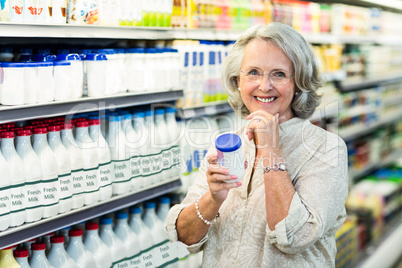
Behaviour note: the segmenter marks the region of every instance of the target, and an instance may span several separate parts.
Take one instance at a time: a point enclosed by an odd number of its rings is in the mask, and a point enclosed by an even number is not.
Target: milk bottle
[[[164,119],[165,113],[163,109],[155,109],[155,132],[153,136],[155,139],[155,145],[158,150],[161,157],[161,167],[162,173],[159,175],[160,181],[166,181],[172,176],[171,167],[172,160],[170,146],[168,146],[170,139],[170,132],[168,128]]]
[[[61,129],[62,140],[63,144],[67,150],[71,162],[71,166],[72,170],[71,173],[73,194],[72,199],[72,208],[75,209],[84,206],[85,202],[85,198],[86,184],[85,185],[83,166],[84,168],[83,154],[80,147],[77,144],[74,138],[72,130],[74,125],[67,123],[61,126],[62,130]]]
[[[34,128],[33,148],[39,159],[41,164],[42,176],[42,182],[43,206],[43,218],[53,217],[59,213],[60,207],[59,202],[59,198],[60,186],[58,178],[58,169],[57,164],[56,157],[53,152],[50,148],[48,144],[46,136],[47,134],[47,128]]]
[[[69,231],[70,241],[66,250],[67,252],[80,268],[96,268],[96,262],[91,252],[87,250],[82,242],[82,230],[80,229],[72,229]]]
[[[141,218],[141,214],[142,210],[140,206],[134,206],[129,209],[130,217],[129,225],[132,230],[136,233],[140,241],[143,250],[147,250],[148,249],[154,245],[152,234],[150,230],[145,224]]]
[[[59,213],[69,212],[72,208],[73,184],[71,174],[71,163],[69,155],[67,151],[61,141],[60,134],[60,126],[49,126],[48,129],[48,139],[49,145],[56,157],[57,164],[59,173],[60,193],[59,198],[60,209]]]
[[[157,215],[159,219],[160,219],[163,224],[167,223],[166,222],[167,215],[170,209],[170,198],[168,197],[160,197],[157,211]]]
[[[42,205],[43,201],[42,186],[42,173],[40,161],[38,157],[35,153],[32,147],[31,142],[31,130],[17,130],[16,146],[16,150],[22,161],[24,165],[26,184],[27,201],[26,206],[26,218],[25,222],[32,222],[37,221],[41,219],[43,215],[43,209]]]
[[[13,246],[5,248],[4,248],[0,250],[0,268],[18,268],[20,267],[18,263],[15,259],[13,255]]]
[[[25,173],[23,162],[16,152],[14,145],[14,132],[7,131],[1,133],[1,152],[9,167],[10,173],[11,185],[10,190],[11,204],[10,208],[11,218],[10,227],[18,226],[24,223],[26,218],[26,213],[25,209],[26,205]]]
[[[52,244],[51,245],[50,238],[55,235],[55,232],[51,232],[42,236],[38,239],[38,242],[43,243],[45,243],[46,247],[45,253],[46,255],[50,252]]]
[[[177,177],[180,175],[179,162],[180,161],[181,153],[179,144],[180,140],[182,137],[182,132],[180,127],[175,118],[176,111],[175,109],[170,107],[166,109],[166,123],[168,127],[169,131],[169,143],[171,150],[172,162],[171,173],[173,177]]]
[[[131,188],[129,161],[126,157],[125,150],[125,142],[126,138],[122,128],[122,123],[121,116],[117,115],[110,115],[109,118],[108,145],[109,145],[113,167],[115,175],[115,179],[112,185],[113,187],[113,195],[120,195],[128,192]]]
[[[132,231],[127,222],[127,220],[128,216],[126,212],[118,212],[115,214],[116,224],[114,230],[116,234],[123,242],[127,257],[131,257],[139,253],[140,253],[142,246],[136,234]]]
[[[66,248],[69,242],[69,238],[68,233],[70,229],[71,231],[71,227],[69,226],[64,228],[63,228],[59,230],[58,231],[57,233],[58,235],[62,235],[64,238],[64,247]]]
[[[32,255],[32,256],[29,263],[31,267],[32,268],[49,268],[53,267],[46,257],[45,252],[46,247],[45,243],[34,243],[31,245]]]
[[[130,160],[130,174],[132,191],[138,191],[141,187],[140,182],[141,184],[141,176],[140,171],[141,159],[139,156],[139,150],[137,147],[139,139],[135,130],[134,130],[132,122],[133,122],[131,114],[124,114],[123,128],[125,132],[126,142],[126,158]]]
[[[32,244],[36,242],[36,238],[29,240],[23,243],[23,248],[27,249],[29,253],[29,257],[31,257],[32,256],[31,245]]]
[[[86,235],[84,240],[84,244],[87,249],[92,253],[95,259],[98,268],[109,268],[112,264],[112,258],[111,253],[109,249],[106,245],[100,238],[98,234],[98,223],[90,222],[85,224],[86,230]]]
[[[17,249],[13,251],[13,255],[14,255],[16,261],[17,261],[21,268],[30,268],[30,266],[28,260],[29,253],[27,249]]]
[[[99,170],[100,188],[99,192],[100,196],[100,201],[109,199],[112,195],[112,183],[114,180],[114,172],[111,160],[110,151],[109,147],[100,130],[100,119],[90,119],[89,122],[89,128],[90,136],[93,142],[95,142],[97,148],[99,163]]]
[[[108,217],[103,217],[99,220],[100,228],[100,237],[104,243],[108,246],[111,254],[112,260],[114,262],[121,260],[126,257],[126,252],[124,246],[124,245],[121,239],[117,237],[112,228],[112,219]]]
[[[139,156],[140,168],[140,175],[141,173],[139,184],[141,188],[149,186],[149,176],[151,169],[151,162],[148,155],[149,153],[150,143],[149,130],[147,125],[145,121],[145,113],[138,111],[133,114],[133,126],[136,132],[139,139],[137,147],[139,148],[140,158]]]
[[[145,212],[143,218],[143,220],[146,225],[151,230],[153,239],[155,244],[161,243],[167,239],[167,236],[164,230],[164,228],[163,224],[159,218],[157,216],[155,210],[156,205],[155,202],[145,202]]]
[[[88,121],[82,121],[76,123],[76,141],[78,145],[81,149],[83,155],[84,169],[84,180],[86,185],[85,200],[85,205],[93,204],[99,201],[100,194],[99,191],[100,184],[98,176],[98,166],[99,168],[98,152],[95,144],[92,140],[89,135],[88,129],[89,125]]]
[[[151,164],[151,168],[150,173],[142,176],[149,177],[150,184],[154,184],[160,181],[160,177],[162,170],[162,157],[160,153],[160,151],[156,146],[155,142],[159,137],[159,133],[157,133],[154,121],[154,111],[150,110],[149,110],[145,112],[145,120],[146,124],[148,127],[150,135],[149,148],[148,158]]]
[[[64,247],[64,236],[53,236],[49,239],[52,245],[51,249],[48,255],[47,256],[48,260],[54,267],[61,268],[75,268],[79,266],[75,263],[75,262],[67,253]]]
[[[6,161],[1,153],[0,154],[0,174],[2,174],[2,178],[0,181],[0,231],[4,231],[5,230],[10,226],[11,220],[11,213],[10,215],[11,203],[10,193],[11,177],[9,167]]]

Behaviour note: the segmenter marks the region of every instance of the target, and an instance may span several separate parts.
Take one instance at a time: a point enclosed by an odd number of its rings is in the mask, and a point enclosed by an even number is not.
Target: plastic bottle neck
[[[40,148],[41,148],[47,145],[48,144],[47,141],[46,134],[34,134],[34,140],[33,142],[35,147]]]
[[[17,151],[15,151],[14,142],[14,138],[4,138],[2,139],[1,140],[1,152],[2,150],[3,154],[5,153],[13,153]]]

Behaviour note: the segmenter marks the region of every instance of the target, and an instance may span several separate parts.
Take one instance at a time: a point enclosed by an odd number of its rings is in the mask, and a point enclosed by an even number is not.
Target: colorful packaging
[[[0,21],[3,21],[8,22],[10,19],[10,4],[8,0],[0,0]]]
[[[69,0],[68,5],[67,18],[67,22],[70,24],[87,24],[94,25],[98,24],[98,5],[96,0]]]

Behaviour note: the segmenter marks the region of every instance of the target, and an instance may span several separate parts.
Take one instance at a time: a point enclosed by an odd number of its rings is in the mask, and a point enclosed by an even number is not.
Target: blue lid
[[[163,48],[155,48],[155,52],[158,53],[163,53]]]
[[[102,54],[111,55],[115,54],[115,50],[113,49],[98,49],[97,52],[98,53]]]
[[[40,63],[30,62],[26,62],[24,63],[25,67],[30,67],[35,68],[33,67],[38,67],[38,64]]]
[[[92,52],[92,50],[90,49],[81,49],[77,51],[81,54],[88,55],[86,54],[91,54]]]
[[[176,113],[176,109],[171,107],[167,107],[169,108],[165,108],[165,112],[168,113]]]
[[[143,211],[142,210],[140,206],[134,206],[129,208],[129,213],[132,214],[139,214]]]
[[[197,52],[193,52],[193,60],[192,65],[195,66],[196,66],[197,62]]]
[[[90,112],[89,111],[88,116],[98,116],[99,114],[99,112]]]
[[[155,202],[145,202],[144,206],[146,210],[147,209],[151,209],[156,207],[156,206]]]
[[[150,110],[146,110],[148,111],[145,111],[145,116],[153,116],[154,115],[154,111]]]
[[[189,63],[189,52],[185,52],[184,59],[184,67],[188,67]]]
[[[121,117],[117,115],[118,116],[114,115],[110,115],[112,116],[109,116],[109,122],[120,122],[121,121]]]
[[[135,112],[134,115],[134,117],[144,118],[145,117],[145,113],[143,112]]]
[[[239,148],[241,147],[241,140],[239,136],[235,134],[227,133],[228,134],[223,134],[219,136],[216,140],[215,145],[217,149],[218,150],[222,152],[231,152],[235,151]]]
[[[62,230],[69,230],[73,227],[70,226],[68,226],[61,229]]]
[[[135,49],[136,48],[126,48],[125,51],[125,53],[134,53]]]
[[[155,112],[156,115],[163,115],[165,112],[163,108],[158,108],[160,109],[156,109]]]
[[[57,61],[65,61],[69,60],[70,61],[77,60],[81,60],[81,56],[80,58],[79,54],[73,53],[71,54],[58,54],[57,57]]]
[[[171,49],[171,52],[176,53],[178,53],[178,49]]]
[[[53,62],[54,66],[69,66],[72,64],[68,61],[55,61]]]
[[[99,221],[99,224],[103,225],[107,225],[112,224],[112,218],[108,217],[101,217]]]
[[[22,62],[29,62],[33,60],[33,55],[29,55],[23,54],[25,55],[20,55],[19,60]]]
[[[126,110],[120,110],[119,113],[120,115],[131,114],[130,111]]]
[[[14,62],[1,62],[0,65],[1,67],[6,68],[20,68],[25,66],[25,64],[24,63]]]
[[[51,62],[34,62],[36,63],[38,67],[46,67],[53,66],[53,63]]]
[[[162,204],[170,204],[170,198],[168,197],[163,196],[159,198],[159,203]]]
[[[209,65],[214,65],[215,63],[215,53],[214,51],[210,51],[209,54]]]
[[[201,57],[199,57],[200,59],[199,58],[200,66],[203,66],[204,62],[204,52],[200,52],[199,56]]]
[[[124,114],[124,120],[128,120],[126,119],[131,120],[132,119],[132,115],[130,114]]]
[[[42,54],[35,54],[37,55],[33,55],[33,57],[34,61],[41,62],[51,62],[56,60],[57,59],[56,55]]]
[[[128,217],[127,213],[122,211],[117,212],[115,214],[115,218],[118,219],[127,219]]]
[[[116,54],[124,54],[125,53],[125,49],[121,48],[117,48],[115,49],[114,49]]]
[[[171,52],[171,48],[168,48],[166,47],[162,49],[162,52],[166,53]]]
[[[156,53],[156,49],[154,48],[145,48],[144,51],[146,53],[150,53],[151,54]]]
[[[90,61],[103,61],[107,60],[107,58],[105,54],[101,54],[91,53],[90,54],[86,54],[85,56],[85,60]]]
[[[91,115],[93,116],[89,116],[89,120],[98,119],[100,119],[100,117],[96,115]]]

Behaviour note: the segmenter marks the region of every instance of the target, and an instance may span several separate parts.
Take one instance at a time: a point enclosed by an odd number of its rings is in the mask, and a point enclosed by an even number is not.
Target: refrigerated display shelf
[[[116,211],[157,197],[171,192],[177,189],[181,186],[181,182],[179,178],[175,178],[173,181],[153,185],[139,192],[131,192],[123,195],[115,196],[106,201],[99,202],[99,203],[87,206],[47,219],[43,219],[37,222],[24,224],[21,226],[10,228],[0,233],[0,249],[12,245],[18,244],[23,242],[66,227]]]
[[[218,114],[223,113],[232,112],[233,110],[232,108],[226,100],[222,101],[219,101],[209,102],[199,105],[188,107],[186,107],[182,108],[182,113],[179,113],[179,117],[183,119],[187,119],[204,116],[209,116]]]
[[[336,85],[339,90],[344,93],[349,92],[356,91],[373,87],[378,86],[382,84],[388,84],[402,81],[402,76],[401,74],[398,74],[387,77],[368,79],[366,79],[354,82],[343,81],[343,82],[340,81],[336,82]]]
[[[366,135],[376,130],[380,127],[385,125],[390,124],[400,119],[402,119],[402,111],[397,111],[399,112],[394,112],[393,114],[389,114],[381,117],[379,118],[381,119],[376,122],[368,125],[362,123],[355,125],[339,131],[339,135],[346,141],[350,141],[362,136]]]
[[[356,170],[350,170],[349,173],[349,179],[352,184],[356,182],[359,179],[370,174],[376,170],[381,168],[386,167],[392,164],[400,158],[402,157],[402,149],[400,149],[393,152],[389,155],[380,161],[380,162],[368,164],[368,165],[360,169]]]
[[[175,101],[182,97],[183,97],[183,90],[170,90],[172,91],[154,92],[146,92],[126,93],[117,95],[101,97],[84,97],[80,99],[69,101],[56,101],[47,103],[13,106],[0,106],[0,123],[4,123],[11,122],[29,120],[33,119],[58,116],[71,115],[78,113],[96,111],[106,109],[112,109],[124,107],[144,105],[149,104],[163,102]]]
[[[208,28],[189,29],[166,27],[112,26],[86,25],[58,24],[40,24],[0,22],[0,37],[19,37],[42,38],[60,38],[64,39],[73,38],[98,39],[127,39],[150,40],[162,40],[183,39],[206,40],[233,41],[237,39],[244,30],[223,30]],[[339,44],[343,43],[354,44],[369,44],[398,45],[402,45],[402,38],[396,38],[393,36],[340,36],[329,33],[302,33],[308,42],[320,44]]]

